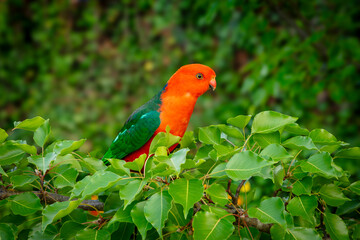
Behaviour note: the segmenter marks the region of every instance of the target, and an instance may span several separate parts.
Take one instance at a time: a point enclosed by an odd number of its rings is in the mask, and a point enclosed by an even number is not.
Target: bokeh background
[[[359,146],[360,106],[360,42],[360,8],[357,0],[279,1],[275,0],[231,1],[144,1],[74,0],[52,1],[0,0],[0,127],[8,130],[13,127],[13,122],[38,115],[50,119],[54,137],[66,139],[88,138],[84,149],[96,156],[101,157],[129,115],[161,89],[171,75],[182,65],[192,63],[202,63],[210,66],[216,71],[218,87],[214,93],[207,93],[199,99],[189,129],[225,122],[227,118],[242,114],[254,114],[260,111],[271,109],[300,118],[300,125],[309,128],[325,128],[340,139]]]

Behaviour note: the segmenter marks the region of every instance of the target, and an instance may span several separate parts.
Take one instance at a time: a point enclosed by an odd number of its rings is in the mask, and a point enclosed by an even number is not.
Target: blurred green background
[[[242,114],[253,114],[266,109],[274,110],[300,118],[300,124],[310,129],[325,128],[340,139],[359,146],[360,106],[360,45],[358,37],[360,33],[360,8],[357,0],[274,1],[189,1],[88,1],[82,0],[60,1],[41,1],[1,0],[0,8],[0,127],[8,130],[13,127],[13,122],[38,115],[50,119],[55,138],[72,139],[88,138],[84,150],[101,157],[130,114],[162,88],[170,76],[182,65],[196,62],[208,65],[216,71],[218,87],[214,93],[207,93],[199,99],[188,130],[202,126],[225,122],[227,118]]]

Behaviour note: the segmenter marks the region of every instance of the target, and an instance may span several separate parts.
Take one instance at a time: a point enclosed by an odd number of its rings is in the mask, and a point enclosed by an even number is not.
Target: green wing
[[[102,159],[106,165],[110,163],[105,159],[110,158],[122,159],[129,154],[141,148],[152,136],[160,125],[160,115],[159,110],[161,103],[161,96],[165,89],[166,85],[162,90],[146,103],[137,109],[129,118],[126,122],[118,135],[112,143]]]
[[[160,124],[160,112],[152,110],[149,111],[145,108],[140,108],[130,116],[128,120],[108,149],[103,158],[104,163],[108,164],[107,158],[112,158],[121,159],[142,147],[151,137],[159,126]]]

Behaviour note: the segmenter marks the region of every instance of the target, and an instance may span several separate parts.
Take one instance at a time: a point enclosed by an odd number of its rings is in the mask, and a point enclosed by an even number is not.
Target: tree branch
[[[265,224],[261,222],[255,218],[249,218],[243,209],[235,207],[232,205],[227,205],[227,211],[239,217],[241,221],[245,222],[248,226],[256,228],[262,232],[270,233],[270,229],[273,224]],[[31,191],[40,198],[42,202],[45,202],[49,204],[59,202],[69,201],[69,197],[54,193],[37,191]],[[104,203],[97,200],[85,200],[77,207],[84,210],[91,211],[95,210],[102,211],[104,210]],[[0,200],[1,200],[17,195],[24,193],[24,192],[5,190],[0,188]],[[197,202],[195,211],[197,211],[201,208]]]
[[[227,205],[228,209],[226,209],[228,212],[238,216],[239,217],[241,221],[245,222],[247,226],[256,228],[257,229],[262,232],[270,233],[270,228],[271,228],[273,224],[266,224],[261,222],[261,221],[256,218],[252,218],[248,217],[245,211],[246,210],[244,210],[240,208],[236,208],[233,206],[231,206]]]
[[[68,201],[69,197],[54,193],[37,191],[31,191],[40,198],[42,202],[47,202],[45,203],[51,204],[57,202],[61,202]],[[104,203],[97,200],[85,200],[77,207],[84,210],[94,211],[93,210],[103,211],[104,207]],[[24,192],[13,191],[9,190],[0,189],[0,200],[2,200],[12,196],[17,195],[24,193]]]
[[[233,200],[234,199],[234,195],[232,194],[230,189],[232,180],[230,179],[229,178],[227,187],[226,191],[230,196]]]
[[[236,190],[235,198],[234,201],[235,199],[235,204],[238,205],[238,202],[237,204],[239,196],[241,188],[242,188],[246,181],[247,180],[242,180],[240,184],[238,186]]]

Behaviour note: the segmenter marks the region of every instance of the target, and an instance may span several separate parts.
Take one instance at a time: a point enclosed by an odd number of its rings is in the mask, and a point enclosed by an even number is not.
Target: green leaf
[[[239,139],[244,139],[243,132],[242,134],[241,130],[235,127],[223,124],[218,124],[220,125],[213,125],[220,129],[220,131],[226,134],[227,136]]]
[[[113,191],[115,192],[111,192],[107,198],[104,204],[104,212],[111,212],[115,211],[120,208],[123,208],[124,204],[124,201],[120,199],[118,192],[119,191]]]
[[[22,187],[35,181],[38,177],[34,175],[13,175],[15,176],[11,176],[10,180],[14,187],[17,188]]]
[[[151,223],[154,228],[156,229],[160,236],[162,236],[162,231],[165,222],[168,217],[168,214],[171,208],[172,199],[169,193],[166,191],[161,190],[161,191],[151,196],[149,200],[147,200],[144,209],[145,216],[147,221]]]
[[[226,175],[225,169],[227,164],[226,162],[222,163],[221,163],[214,168],[211,172],[211,174],[210,172],[211,178],[218,178],[225,177]]]
[[[288,139],[282,144],[283,146],[290,149],[303,150],[318,150],[312,141],[312,140],[310,137],[306,136],[295,136],[295,137]]]
[[[315,129],[310,132],[309,136],[315,144],[323,144],[323,145],[327,144],[336,143],[337,141],[336,137],[324,129]]]
[[[44,123],[46,121],[41,117],[38,116],[31,119],[27,119],[21,122],[14,122],[14,125],[15,129],[22,129],[30,131],[34,131]]]
[[[56,159],[54,160],[50,166],[55,168],[54,169],[53,172],[57,172],[58,167],[60,167],[64,165],[66,165],[79,171],[79,172],[83,171],[83,169],[80,163],[79,159],[75,158],[74,155],[70,154],[68,154],[63,156],[57,155]]]
[[[82,224],[72,221],[67,221],[61,226],[60,233],[60,238],[63,239],[68,240],[73,239],[76,234],[81,230],[83,230],[86,226]]]
[[[360,195],[360,181],[359,181],[352,183],[349,187],[351,191],[352,191],[358,195]]]
[[[224,218],[219,218],[215,213],[209,212],[197,212],[195,216],[193,221],[194,235],[194,240],[204,240],[202,239],[211,240],[226,239],[230,237],[234,230],[233,224]]]
[[[292,123],[287,125],[286,125],[284,129],[286,131],[290,133],[296,134],[297,135],[308,135],[309,133],[309,132],[306,128],[302,128],[296,123]]]
[[[243,227],[245,228],[240,229],[240,232],[238,236],[236,234],[237,231],[235,231],[233,235],[228,239],[233,240],[238,240],[240,238],[241,240],[240,236],[245,240],[255,239],[259,239],[260,238],[260,234],[259,230],[253,227],[247,227],[249,228]],[[272,238],[275,239],[280,239],[278,238]],[[285,232],[284,229],[283,231]]]
[[[246,125],[247,125],[250,120],[252,116],[253,115],[241,115],[237,116],[233,118],[229,118],[227,121],[227,123],[232,125],[241,129],[244,129]]]
[[[10,225],[4,223],[0,223],[0,239],[9,240],[14,240],[15,238],[15,233],[14,229],[12,229]]]
[[[73,199],[77,197],[80,197],[82,193],[86,186],[90,184],[91,178],[92,177],[91,175],[87,175],[81,180],[76,183],[71,193],[70,199]]]
[[[236,153],[240,151],[240,149],[232,146],[219,145],[215,145],[213,146],[216,151],[217,155],[217,159],[220,160],[224,160],[228,159],[234,155]]]
[[[281,225],[277,224],[273,224],[271,228],[270,229],[271,238],[274,239],[284,240],[285,236],[286,233],[284,228]]]
[[[174,174],[175,172],[175,170],[174,169],[170,167],[169,159],[167,156],[165,159],[161,159],[166,162],[161,162],[158,164],[152,164],[152,166],[150,170],[149,169],[149,173],[150,174],[146,173],[146,177],[148,178],[152,176],[160,176],[158,177],[166,176],[166,177]],[[159,160],[159,158],[156,158],[156,160]],[[152,160],[151,158],[150,161]]]
[[[16,146],[7,142],[0,144],[0,165],[4,166],[5,165],[9,165],[20,161],[25,155],[24,151]]]
[[[196,148],[195,141],[194,132],[192,131],[187,131],[181,139],[180,142],[180,146],[181,150],[183,148]]]
[[[55,239],[55,238],[58,233],[58,232],[56,227],[52,225],[48,225],[44,230],[41,229],[41,225],[39,224],[34,228],[33,228],[29,237],[29,240],[39,240],[37,239],[46,240],[51,240]]]
[[[50,128],[49,119],[47,119],[40,127],[35,130],[33,139],[38,146],[43,147],[48,140],[51,129]]]
[[[168,217],[169,217],[168,221],[170,221],[178,227],[184,226],[192,219],[193,213],[193,209],[191,209],[186,217],[184,217],[183,213],[184,211],[182,205],[178,204],[173,201],[172,203],[172,207],[170,210]]]
[[[181,179],[177,179],[170,184],[169,187],[169,194],[173,197],[174,201],[182,205],[184,209],[184,217],[186,218],[187,215],[190,208],[192,208],[194,204],[200,200],[202,198],[204,189],[202,183],[202,181],[198,179],[192,179],[190,180],[182,178]]]
[[[78,240],[99,240],[110,239],[110,235],[111,236],[109,232],[105,230],[100,229],[102,230],[87,228],[82,230],[81,230],[76,234],[75,239]]]
[[[129,204],[133,202],[137,195],[141,192],[143,188],[146,184],[147,183],[145,180],[141,180],[135,179],[125,185],[120,187],[119,190],[120,198],[124,200],[124,208],[126,208]]]
[[[78,149],[83,145],[86,140],[87,139],[82,139],[77,141],[69,140],[57,141],[48,146],[46,150],[46,153],[52,151],[61,156],[68,154]]]
[[[346,197],[345,197],[340,188],[333,184],[328,184],[322,186],[319,192],[321,196],[326,203],[331,206],[339,206],[343,204],[347,201],[348,201],[352,200]]]
[[[344,222],[339,216],[335,214],[331,214],[331,213],[327,211],[324,215],[324,219],[326,230],[330,235],[331,239],[336,240],[345,240],[349,239],[349,235],[348,230]]]
[[[203,159],[205,160],[210,159],[209,154],[210,156],[210,152],[214,149],[213,146],[207,145],[203,146],[201,146],[198,150],[194,158],[195,162],[196,161]]]
[[[288,240],[310,240],[308,239],[315,240],[321,240],[321,238],[317,232],[314,229],[310,228],[298,227],[294,227],[296,228],[291,228],[286,230],[286,234],[285,239]]]
[[[1,174],[7,177],[8,176],[1,166],[0,164],[0,174]]]
[[[360,159],[360,147],[352,147],[354,148],[349,148],[341,150],[337,153],[336,152],[335,158],[341,158],[356,159]]]
[[[187,148],[183,148],[185,149],[181,149],[171,155],[169,159],[168,163],[175,171],[177,175],[179,175],[181,171],[181,165],[185,163],[187,153],[191,150]]]
[[[107,168],[106,167],[103,161],[99,161],[99,159],[88,157],[90,158],[85,158],[80,161],[80,164],[84,167],[91,173],[93,174],[99,171],[99,170],[103,170]]]
[[[344,204],[337,208],[336,213],[338,215],[342,215],[350,213],[357,210],[359,207],[360,209],[360,200],[356,200],[352,199],[352,201],[345,202]]]
[[[359,239],[360,233],[360,224],[358,224],[354,226],[352,235],[352,239]]]
[[[61,172],[56,172],[58,173],[56,178],[54,182],[54,184],[57,188],[61,188],[69,186],[73,187],[75,183],[76,179],[78,175],[79,174],[77,170],[73,168],[70,168],[65,171],[60,173]]]
[[[257,209],[256,207],[249,208],[248,213],[249,217],[256,218],[257,218],[263,223],[273,223],[278,224],[282,226],[286,226],[286,222],[284,214],[284,210],[285,210],[283,201],[278,197],[274,197],[262,201]]]
[[[79,200],[72,201],[56,202],[54,203],[45,207],[43,211],[42,222],[42,230],[45,230],[46,227],[53,222],[69,214],[80,205],[80,204],[82,200],[81,199]]]
[[[42,210],[42,206],[40,202],[40,199],[33,193],[29,192],[25,192],[16,196],[12,199],[10,201],[10,207],[12,211],[15,215],[19,215],[26,216],[30,215],[40,210]]]
[[[144,165],[145,161],[147,157],[147,154],[143,154],[138,157],[138,158],[131,162],[126,162],[124,165],[124,167],[129,168],[131,170],[139,172],[141,171]]]
[[[317,202],[317,198],[314,196],[306,196],[305,195],[298,197],[293,197],[295,198],[291,199],[287,206],[287,210],[294,216],[300,216],[307,221],[313,224],[314,224],[314,211],[316,208],[318,204]]]
[[[181,138],[178,136],[172,135],[171,133],[167,132],[160,132],[155,136],[150,145],[149,155],[154,154],[157,148],[161,146],[164,146],[168,148],[179,142]]]
[[[75,185],[71,194],[70,198],[73,199],[82,195],[83,200],[84,199],[91,196],[103,191],[111,187],[115,184],[120,180],[121,180],[121,177],[114,173],[109,171],[102,171],[104,170],[96,172],[93,176],[87,176],[80,181],[78,181]]]
[[[165,146],[161,146],[157,148],[154,155],[157,157],[160,156],[168,156],[168,148],[165,147]]]
[[[293,185],[293,187],[292,192],[297,195],[299,196],[303,194],[311,195],[311,191],[313,183],[313,182],[311,177],[307,176],[300,180],[297,180]]]
[[[199,128],[199,137],[198,135],[199,141],[200,141],[205,144],[212,144],[210,145],[220,144],[221,142],[221,134],[220,130],[216,127],[212,126],[207,127]]]
[[[83,190],[82,195],[82,199],[87,198],[93,195],[95,195],[107,189],[108,189],[114,185],[120,180],[122,179],[121,177],[114,173],[107,171],[100,171],[90,177],[90,181],[89,184],[87,184]],[[75,186],[79,183],[78,181]]]
[[[228,198],[228,194],[227,194],[225,189],[222,185],[218,184],[212,184],[206,191],[206,192],[210,197],[213,202],[222,206],[226,205],[229,201]]]
[[[274,178],[274,183],[277,188],[280,188],[282,186],[285,175],[285,171],[282,165],[278,165],[278,166],[274,168],[273,172]]]
[[[124,223],[120,223],[117,230],[116,231],[112,233],[112,238],[110,239],[119,239],[130,240],[132,235],[135,233],[135,225],[132,223],[122,222]],[[156,238],[159,236],[156,234],[157,237]]]
[[[269,133],[263,134],[265,133],[259,134],[254,134],[253,136],[253,140],[262,148],[264,148],[271,144],[280,144],[280,134],[277,130],[276,132]]]
[[[1,127],[0,130],[0,143],[4,142],[8,136],[7,132],[3,129]]]
[[[268,133],[275,132],[287,125],[288,124],[293,123],[298,119],[293,117],[276,112],[272,111],[265,111],[256,115],[253,122],[251,130],[252,134],[257,133]]]
[[[35,164],[39,170],[40,170],[44,173],[48,170],[51,163],[51,162],[55,160],[56,156],[56,154],[52,152],[49,153],[44,156],[38,155],[36,155],[28,157],[28,161],[31,163]]]
[[[286,159],[291,158],[292,156],[288,154],[288,153],[285,149],[285,148],[278,144],[271,144],[261,151],[260,156],[266,156],[271,157],[272,160],[277,161],[283,160],[283,162],[286,162]]]
[[[130,171],[128,167],[127,169],[124,165],[127,163],[123,160],[109,158],[107,159],[111,164],[111,166],[115,169],[116,173],[119,173],[121,175],[125,175],[130,176]]]
[[[152,225],[146,220],[144,210],[146,202],[147,201],[143,201],[138,203],[132,208],[131,213],[132,220],[136,226],[142,237],[142,239],[146,239],[146,232],[152,228]]]
[[[307,161],[305,161],[300,165],[301,169],[305,172],[318,173],[325,177],[329,178],[334,177],[336,176],[334,168],[332,166],[332,159],[329,153],[327,152],[323,152],[312,155]]]
[[[254,153],[250,151],[244,151],[234,155],[229,161],[226,166],[226,170],[225,168],[226,173],[229,177],[235,181],[243,180],[247,179],[255,174],[260,173],[261,169],[266,166],[272,165],[274,163],[265,160]]]
[[[35,146],[31,146],[25,143],[27,142],[22,140],[13,141],[15,140],[11,140],[7,141],[7,144],[10,144],[17,147],[27,153],[30,154],[34,155],[37,154],[37,150]]]
[[[236,220],[234,216],[225,210],[225,209],[209,205],[201,205],[201,209],[205,211],[206,212],[210,212],[215,214],[218,218],[222,218],[230,222],[231,223],[235,222],[235,220]]]
[[[132,204],[127,207],[120,207],[112,218],[109,222],[109,225],[113,224],[117,222],[127,222],[131,223],[133,222],[131,216],[130,212],[134,206],[134,204]]]

